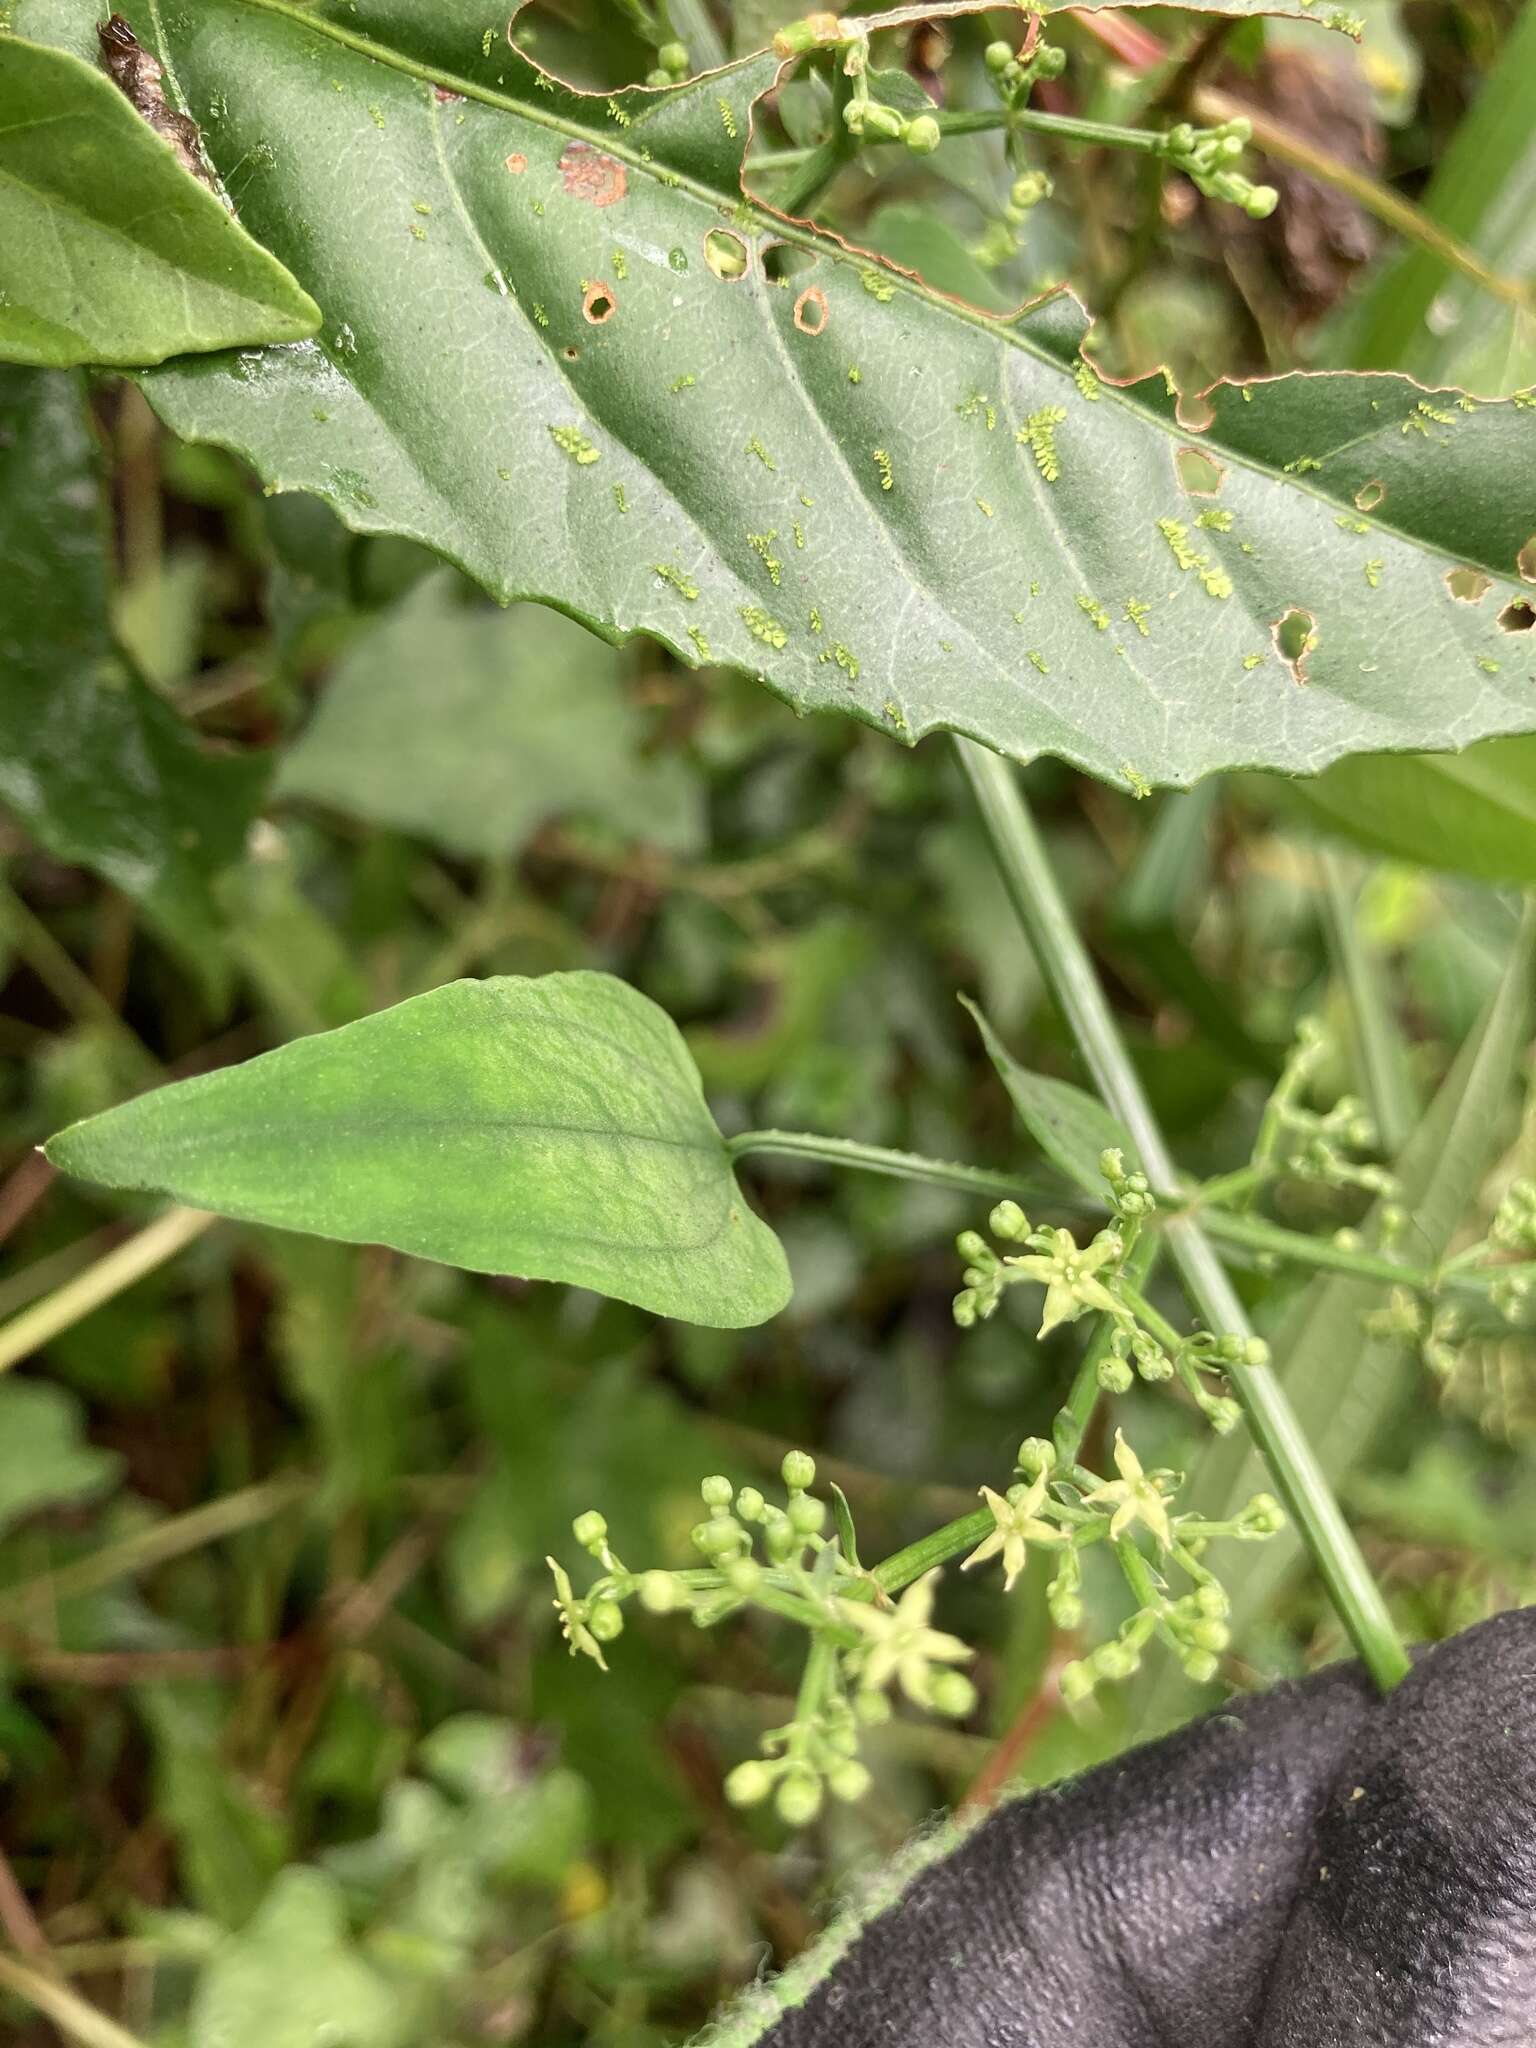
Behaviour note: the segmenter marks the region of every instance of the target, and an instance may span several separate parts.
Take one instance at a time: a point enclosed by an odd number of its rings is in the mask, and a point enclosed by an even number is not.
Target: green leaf
[[[84,1439],[79,1403],[64,1389],[43,1381],[0,1379],[0,1532],[40,1509],[77,1503],[95,1497],[112,1484],[120,1471],[117,1454],[94,1447]]]
[[[626,984],[598,973],[456,982],[339,1029],[299,1040],[242,1065],[170,1085],[68,1129],[49,1142],[48,1156],[61,1170],[117,1187],[154,1189],[223,1214],[349,1241],[376,1242],[464,1268],[579,1284],[664,1315],[729,1329],[765,1321],[789,1300],[788,1268],[776,1237],[746,1206],[683,1041],[666,1013]]]
[[[178,162],[176,152],[103,72],[65,51],[6,36],[0,58],[0,359],[55,368],[84,364],[147,365],[187,352],[296,341],[317,331],[321,311],[278,260],[244,231],[216,195]]]
[[[222,972],[212,939],[219,923],[209,878],[239,855],[267,774],[263,757],[211,754],[166,703],[143,684],[113,644],[109,627],[106,523],[90,434],[76,380],[57,374],[0,368],[0,556],[7,568],[0,585],[0,798],[55,857],[90,867],[137,899],[160,929],[214,981]]]
[[[508,615],[465,606],[456,596],[454,578],[441,574],[419,586],[394,613],[350,649],[331,680],[313,720],[281,764],[278,793],[316,799],[353,815],[418,833],[459,854],[504,856],[518,853],[541,823],[570,813],[676,852],[694,852],[702,839],[702,787],[679,756],[646,759],[640,714],[624,694],[620,658],[567,619],[529,606]],[[421,744],[425,716],[432,744]]]
[[[1103,1201],[1107,1187],[1098,1163],[1101,1151],[1117,1147],[1124,1155],[1128,1171],[1140,1170],[1140,1159],[1132,1142],[1113,1115],[1094,1097],[1068,1083],[1034,1073],[1018,1064],[1002,1044],[978,1006],[963,996],[959,999],[978,1024],[989,1057],[1004,1083],[1022,1123],[1050,1161],[1094,1199]]]
[[[1536,738],[1521,737],[1487,741],[1456,755],[1365,756],[1336,763],[1318,778],[1275,786],[1286,803],[1330,833],[1403,860],[1496,882],[1536,884]]]
[[[146,390],[177,432],[245,453],[271,489],[317,492],[356,530],[403,533],[435,547],[499,596],[543,599],[615,639],[646,630],[690,660],[745,668],[798,707],[843,710],[905,740],[953,728],[1022,760],[1049,751],[1111,780],[1181,782],[1236,763],[1312,773],[1346,751],[1446,748],[1536,723],[1536,637],[1501,630],[1527,531],[1536,408],[1459,406],[1402,378],[1304,375],[1213,388],[1205,434],[1184,427],[1159,376],[1120,389],[1083,367],[1084,313],[1061,291],[1002,321],[971,310],[741,196],[754,104],[781,76],[770,52],[670,91],[581,96],[540,73],[469,0],[422,8],[396,0],[204,0],[163,20],[163,51],[222,171],[247,164],[241,214],[327,309],[319,340],[233,359],[193,358],[147,374]],[[1196,438],[1223,470],[1219,500],[1188,495],[1175,458]],[[781,285],[762,272],[772,242],[805,250],[813,265]],[[1489,577],[1480,603],[1454,598],[1444,578],[1464,564]]]
[[[345,2043],[347,2048],[398,2048],[413,2030],[408,2002],[359,1952],[350,1939],[343,1895],[334,1880],[314,1868],[292,1867],[281,1872],[249,1926],[227,1938],[205,1967],[192,2004],[190,2048],[314,2048],[321,2042]]]

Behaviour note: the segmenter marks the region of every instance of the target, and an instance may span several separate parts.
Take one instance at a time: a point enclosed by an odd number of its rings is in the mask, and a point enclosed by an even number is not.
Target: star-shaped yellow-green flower
[[[860,1686],[877,1692],[895,1677],[910,1700],[922,1707],[930,1706],[931,1665],[955,1664],[969,1659],[973,1652],[960,1639],[929,1626],[938,1572],[935,1568],[906,1589],[894,1609],[881,1609],[867,1603],[840,1601],[841,1615],[869,1639],[859,1676]]]
[[[1110,1538],[1116,1541],[1138,1521],[1146,1525],[1164,1550],[1172,1544],[1173,1534],[1167,1510],[1167,1502],[1156,1477],[1146,1474],[1136,1454],[1126,1442],[1122,1433],[1117,1431],[1113,1455],[1120,1479],[1105,1483],[1083,1497],[1085,1505],[1113,1506],[1115,1510],[1110,1525]]]
[[[556,1586],[556,1597],[552,1604],[560,1615],[562,1634],[569,1644],[571,1655],[584,1654],[591,1657],[605,1673],[608,1669],[600,1644],[585,1625],[582,1604],[577,1598],[568,1575],[555,1559],[546,1556],[546,1562],[552,1572]]]
[[[1039,1282],[1047,1288],[1039,1336],[1043,1338],[1061,1324],[1073,1321],[1090,1309],[1123,1316],[1123,1308],[1096,1275],[1101,1267],[1122,1255],[1123,1242],[1111,1232],[1101,1233],[1089,1246],[1079,1249],[1070,1231],[1060,1227],[1049,1233],[1053,1241],[1050,1251],[1005,1260],[1009,1270]]]
[[[1032,1542],[1058,1548],[1064,1539],[1060,1531],[1038,1515],[1045,1496],[1049,1470],[1043,1470],[1029,1487],[1011,1489],[1018,1498],[1005,1498],[983,1485],[979,1490],[993,1516],[995,1527],[960,1565],[964,1571],[1001,1553],[1005,1575],[1005,1592],[1010,1590],[1027,1563],[1027,1545]]]

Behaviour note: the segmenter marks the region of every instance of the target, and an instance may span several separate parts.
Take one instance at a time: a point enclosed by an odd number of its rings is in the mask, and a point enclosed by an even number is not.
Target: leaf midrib
[[[644,178],[667,189],[683,189],[710,206],[745,203],[757,221],[776,236],[847,267],[866,268],[881,260],[853,249],[834,236],[818,234],[754,198],[742,183],[734,194],[662,165],[599,126],[589,126],[398,52],[336,22],[317,19],[289,0],[237,0],[237,4],[287,21],[414,80],[436,86],[568,138],[590,140]],[[995,316],[933,291],[919,278],[882,262],[881,273],[892,285],[943,314],[1010,346],[1067,379],[1070,375],[1058,356],[1020,331],[1016,322],[1066,288],[1057,287],[1010,314]],[[1341,501],[1326,491],[1217,441],[1224,462],[1337,510]],[[1186,428],[1138,401],[1133,390],[1100,376],[1100,392],[1175,443],[1201,437],[1202,430]],[[1407,546],[1456,566],[1465,556],[1387,521],[1372,519],[1372,530],[1391,536]],[[1483,563],[1498,584],[1516,587],[1509,575]],[[721,76],[738,68],[735,63],[699,77]],[[1403,380],[1430,393],[1413,378]],[[563,91],[576,90],[555,79]]]

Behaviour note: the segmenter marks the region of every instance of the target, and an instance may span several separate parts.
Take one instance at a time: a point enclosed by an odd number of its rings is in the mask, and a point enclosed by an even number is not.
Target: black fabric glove
[[[775,2048],[1381,2048],[1536,2048],[1536,1609],[1501,1616],[1423,1654],[1397,1692],[1381,1700],[1352,1665],[1242,1701],[1065,1785],[1009,1803],[919,1877],[779,2019],[719,2035]]]

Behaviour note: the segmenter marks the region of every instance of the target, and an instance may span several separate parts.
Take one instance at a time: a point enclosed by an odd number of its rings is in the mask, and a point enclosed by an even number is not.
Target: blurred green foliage
[[[980,1707],[961,1729],[897,1719],[869,1738],[874,1793],[800,1837],[725,1804],[722,1778],[790,1708],[799,1642],[758,1618],[715,1634],[637,1620],[600,1673],[561,1642],[543,1558],[598,1504],[625,1554],[685,1562],[703,1472],[762,1483],[797,1442],[846,1490],[871,1556],[963,1511],[1060,1400],[1078,1354],[1071,1329],[1038,1344],[1023,1304],[964,1335],[950,1321],[954,1231],[980,1219],[960,1194],[775,1160],[742,1175],[788,1250],[796,1294],[783,1315],[750,1332],[693,1328],[567,1288],[482,1278],[397,1255],[225,1224],[58,1336],[0,1385],[0,1816],[2,1936],[152,2048],[637,2048],[681,2041],[762,1962],[800,1949],[846,1884],[972,1783],[1010,1729],[1021,1784],[1072,1772],[1143,1733],[1168,1706],[1136,1694],[1080,1721],[1051,1706],[1041,1579],[946,1583],[942,1618],[979,1647]],[[46,397],[84,494],[101,478],[100,558],[65,590],[60,662],[132,663],[118,705],[180,803],[189,725],[220,754],[211,874],[173,866],[137,887],[120,821],[109,852],[31,801],[8,716],[0,841],[0,1316],[67,1285],[153,1211],[140,1199],[52,1180],[31,1148],[155,1079],[202,1072],[464,977],[597,967],[628,979],[679,1020],[722,1129],[786,1125],[1045,1175],[957,991],[1039,1075],[1085,1081],[1018,935],[949,759],[832,720],[797,721],[743,678],[683,669],[646,642],[615,651],[528,607],[499,612],[408,541],[350,535],[315,501],[264,497],[233,458],[159,433],[133,386],[101,380],[71,426],[62,386]],[[1370,1090],[1361,962],[1417,1116],[1497,988],[1533,863],[1523,747],[1493,742],[1488,782],[1438,792],[1425,764],[1350,763],[1310,810],[1403,862],[1332,854],[1347,911],[1342,932],[1318,840],[1269,781],[1240,777],[1137,805],[1042,762],[1029,786],[1159,1114],[1191,1174],[1241,1163],[1298,1015],[1320,1012],[1345,1048],[1328,1083]],[[1292,184],[1274,221],[1233,225],[1103,152],[1049,156],[1058,187],[1011,254],[982,273],[977,254],[1002,170],[991,137],[845,178],[830,218],[960,293],[1004,301],[1066,273],[1102,311],[1105,358],[1126,373],[1167,358],[1183,378],[1345,357],[1339,297],[1375,240],[1332,190]],[[1341,1485],[1406,1632],[1431,1637],[1536,1594],[1536,1343],[1473,1328],[1441,1383],[1409,1363]],[[1375,6],[1364,46],[1158,18],[1191,62],[1286,112],[1347,104],[1386,175],[1419,191],[1473,102],[1509,18],[1484,5]],[[528,17],[530,47],[575,78],[643,76],[647,10],[571,6]],[[1313,1582],[1268,1586],[1226,1675],[1250,1683],[1342,1648]],[[1445,1230],[1470,1240],[1536,1147],[1509,1072],[1489,1087],[1475,1194]],[[1079,22],[1062,27],[1082,111],[1129,119],[1164,85],[1109,62]],[[1183,1467],[1205,1441],[1197,1415],[1138,1386],[1121,1404],[1148,1459]],[[1458,362],[1520,361],[1507,310],[1457,294]],[[1314,1311],[1304,1280],[1254,1263],[1239,1277],[1268,1333]],[[1360,1219],[1339,1191],[1288,1185],[1279,1220],[1324,1233]],[[1532,263],[1503,210],[1458,208],[1453,224],[1513,268]],[[0,2021],[18,2048],[45,2048],[53,2029],[20,2001]],[[709,32],[740,47],[776,16],[723,12]],[[1335,1382],[1363,1339],[1347,1313],[1329,1329]],[[980,66],[981,31],[954,26],[949,76]],[[914,34],[889,59],[930,81],[937,47]],[[1500,177],[1530,178],[1499,100]],[[1084,1585],[1093,1625],[1114,1626],[1109,1573]],[[815,123],[810,89],[781,108],[787,142]],[[6,658],[7,701],[49,684]],[[276,790],[246,832],[272,752]]]

